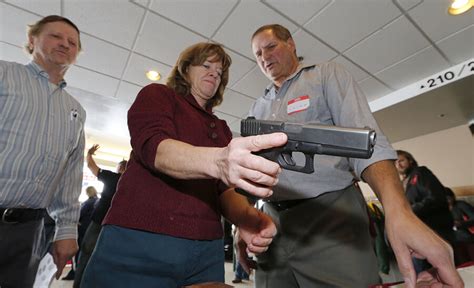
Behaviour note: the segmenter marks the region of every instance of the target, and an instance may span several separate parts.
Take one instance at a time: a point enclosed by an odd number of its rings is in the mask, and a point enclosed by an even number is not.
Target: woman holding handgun
[[[234,139],[225,121],[218,119],[212,112],[213,108],[221,103],[228,79],[231,60],[220,45],[209,43],[198,43],[183,51],[171,73],[166,85],[150,84],[142,89],[128,112],[128,119],[133,155],[126,171],[120,181],[110,209],[104,221],[104,227],[83,279],[83,287],[113,287],[130,283],[137,287],[180,287],[206,282],[224,282],[224,251],[222,237],[221,215],[238,226],[251,252],[258,254],[266,250],[276,232],[275,226],[269,217],[249,205],[246,199],[231,188],[237,186],[265,196],[271,193],[271,188],[276,182],[280,167],[275,163],[252,154],[251,152],[282,145],[286,142],[286,135],[281,133]]]

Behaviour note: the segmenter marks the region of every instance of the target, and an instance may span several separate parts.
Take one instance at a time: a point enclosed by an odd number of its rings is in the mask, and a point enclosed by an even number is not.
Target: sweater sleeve
[[[135,101],[128,112],[128,125],[131,138],[131,143],[136,159],[146,167],[151,170],[155,170],[154,164],[156,155],[156,150],[161,141],[171,138],[176,139],[176,131],[173,119],[176,103],[174,102],[176,95],[171,89],[163,85],[157,84],[150,84],[142,89],[139,93]]]

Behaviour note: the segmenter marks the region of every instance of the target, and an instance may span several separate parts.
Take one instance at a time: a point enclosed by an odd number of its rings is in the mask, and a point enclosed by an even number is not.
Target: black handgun
[[[288,141],[285,146],[267,149],[256,152],[259,155],[278,163],[282,168],[305,173],[310,173],[314,172],[313,158],[314,154],[331,155],[336,156],[367,159],[371,157],[373,152],[376,139],[376,133],[373,129],[367,128],[352,128],[322,125],[312,124],[303,124],[287,123],[279,121],[256,120],[253,116],[241,121],[241,136],[248,136],[266,134],[277,132],[284,132],[288,137]],[[297,165],[292,156],[292,152],[302,152],[305,156],[305,166]]]

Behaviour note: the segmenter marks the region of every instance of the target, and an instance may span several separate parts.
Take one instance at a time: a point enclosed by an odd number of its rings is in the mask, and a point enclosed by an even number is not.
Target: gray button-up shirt
[[[49,213],[56,221],[56,231],[55,240],[66,239],[72,239],[76,237],[80,205],[78,199],[80,193],[83,175],[84,155],[84,126],[86,115],[85,111],[79,103],[64,90],[66,82],[62,81],[58,86],[49,82],[49,76],[40,66],[33,62],[26,65],[10,62],[0,61],[0,207],[7,208],[47,208]]]
[[[369,127],[376,130],[377,139],[373,155],[370,159],[360,159],[320,155],[314,155],[314,163],[315,173],[307,174],[286,170],[281,173],[278,184],[274,189],[274,193],[271,200],[282,200],[308,198],[315,197],[327,192],[343,189],[352,183],[355,175],[359,179],[363,170],[373,163],[388,159],[396,159],[397,155],[378,126],[369,108],[365,95],[350,74],[341,65],[334,63],[326,63],[318,65],[305,65],[301,62],[297,71],[286,80],[278,92],[273,84],[268,86],[263,97],[259,98],[250,109],[249,116],[253,116],[257,119],[281,121],[292,123],[333,125],[345,127]],[[301,163],[301,155],[296,154],[296,161]]]

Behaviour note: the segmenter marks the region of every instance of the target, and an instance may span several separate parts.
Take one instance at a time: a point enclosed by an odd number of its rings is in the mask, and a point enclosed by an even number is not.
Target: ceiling
[[[80,55],[77,62],[67,73],[68,89],[87,110],[86,132],[88,144],[97,143],[107,147],[111,154],[127,156],[129,148],[129,139],[126,123],[126,112],[140,89],[149,83],[144,74],[148,69],[158,70],[164,76],[159,82],[163,82],[180,53],[185,47],[200,41],[214,41],[223,44],[233,59],[229,82],[223,103],[214,110],[216,114],[227,121],[232,130],[238,134],[240,119],[244,117],[252,103],[269,83],[260,71],[252,55],[249,38],[260,25],[278,22],[290,29],[296,42],[299,55],[312,62],[336,61],[346,66],[364,91],[370,104],[402,90],[411,84],[458,64],[474,58],[474,8],[462,15],[452,17],[446,13],[450,0],[196,0],[84,0],[0,0],[0,59],[26,63],[28,58],[21,48],[25,41],[25,25],[36,21],[45,15],[58,14],[69,18],[79,27],[84,51]],[[397,141],[464,124],[474,117],[473,95],[474,81],[471,70],[470,76],[419,96],[374,112],[382,127],[391,141]],[[434,125],[427,119],[435,119],[438,124]]]

